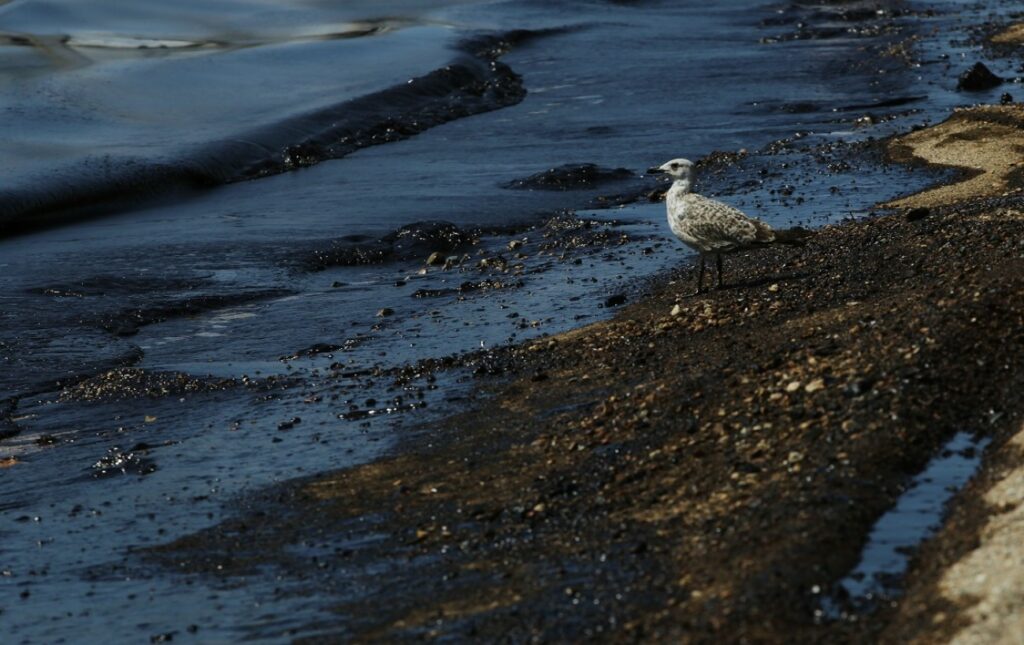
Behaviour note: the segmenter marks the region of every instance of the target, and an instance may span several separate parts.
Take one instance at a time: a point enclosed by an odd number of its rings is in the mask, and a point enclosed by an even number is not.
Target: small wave
[[[461,53],[449,65],[404,83],[204,146],[184,158],[170,161],[125,157],[97,157],[85,164],[54,171],[46,185],[0,191],[0,238],[44,227],[117,211],[125,205],[177,191],[193,191],[283,173],[347,155],[362,148],[403,140],[442,124],[465,117],[517,104],[527,95],[520,76],[497,58],[515,45],[556,30],[532,31],[517,30],[504,35],[482,36],[464,41],[460,46]]]

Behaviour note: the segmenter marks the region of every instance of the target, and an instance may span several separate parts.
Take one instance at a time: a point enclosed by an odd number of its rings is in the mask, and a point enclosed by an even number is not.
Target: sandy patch
[[[1024,465],[1011,471],[985,495],[985,500],[995,511],[981,532],[979,546],[945,573],[940,584],[943,595],[957,603],[974,603],[966,612],[972,623],[957,633],[952,642],[964,645],[986,643],[1024,643]],[[1024,429],[1010,441],[1010,449],[1024,451]]]
[[[896,138],[890,143],[889,150],[894,159],[904,162],[923,161],[931,165],[958,168],[965,171],[962,181],[940,186],[888,202],[885,206],[895,208],[933,207],[974,198],[998,196],[1018,189],[1021,184],[1020,177],[1024,160],[1024,108],[1016,105],[986,106],[959,110],[943,123]]]
[[[1010,26],[1001,32],[998,33],[991,38],[992,42],[998,44],[1017,45],[1024,44],[1024,23],[1017,23]]]

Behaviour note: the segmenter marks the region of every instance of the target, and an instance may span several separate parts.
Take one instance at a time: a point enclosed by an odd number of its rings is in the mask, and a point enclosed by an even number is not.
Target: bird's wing
[[[687,210],[686,227],[694,237],[698,238],[711,250],[726,250],[734,248],[772,242],[774,238],[774,231],[767,224],[747,216],[741,211],[724,203],[697,195],[689,195],[691,200]]]

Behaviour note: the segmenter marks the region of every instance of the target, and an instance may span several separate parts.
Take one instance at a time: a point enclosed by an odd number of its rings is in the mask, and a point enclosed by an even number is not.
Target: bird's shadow
[[[727,283],[722,287],[719,290],[759,287],[779,282],[799,281],[810,276],[809,272],[793,272],[789,273],[782,273],[739,281],[731,283]]]
[[[691,292],[683,296],[688,298],[711,294],[715,292],[723,292],[741,289],[753,288],[765,286],[780,282],[784,282],[799,281],[810,276],[810,272],[790,272],[732,282],[728,282],[724,285],[720,287],[713,285],[699,292]],[[695,281],[695,275],[689,275],[688,278],[691,283]]]

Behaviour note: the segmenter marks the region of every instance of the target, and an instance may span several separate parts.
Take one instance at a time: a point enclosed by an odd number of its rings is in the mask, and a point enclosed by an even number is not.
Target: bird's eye
[[[678,169],[679,165],[677,163],[673,163],[671,166],[672,169]]]

